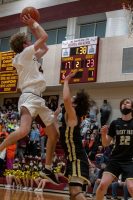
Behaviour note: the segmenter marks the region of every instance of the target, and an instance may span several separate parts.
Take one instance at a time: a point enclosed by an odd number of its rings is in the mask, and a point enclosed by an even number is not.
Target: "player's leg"
[[[96,200],[103,200],[104,199],[104,195],[105,195],[109,186],[112,182],[114,180],[114,176],[110,173],[103,173],[103,174],[100,184],[97,189],[96,194]]]
[[[54,117],[53,113],[50,109],[46,107],[44,103],[43,103],[39,113],[38,113],[41,119],[46,126],[46,133],[48,137],[46,147],[46,157],[45,168],[40,174],[43,178],[47,178],[49,181],[55,183],[53,184],[58,184],[58,181],[55,175],[52,171],[52,165],[53,157],[55,150],[56,145],[58,137],[58,133],[55,127],[54,122]]]
[[[75,186],[77,185],[73,186],[69,186],[70,198],[70,200],[86,200],[86,199],[83,193],[82,189],[82,185],[80,186]]]
[[[80,177],[76,176],[71,176],[71,178],[69,180],[69,186],[70,200],[86,200],[86,198],[83,193],[83,189],[84,179]],[[70,171],[69,171],[71,175],[71,171],[69,168]],[[72,166],[72,170],[73,172],[73,168]]]
[[[21,110],[20,125],[20,127],[15,131],[10,134],[0,145],[0,151],[1,151],[6,148],[6,147],[16,143],[19,140],[24,137],[30,132],[31,126],[32,118],[28,110],[24,107],[22,107]]]
[[[133,162],[131,161],[126,162],[128,161],[125,161],[125,162],[121,164],[123,171],[123,177],[127,178],[126,179],[126,182],[125,180],[127,187],[128,191],[132,198],[133,196]]]
[[[88,184],[89,184],[88,175],[85,173],[90,170],[88,168],[87,166],[87,170],[85,169],[86,163],[85,166],[83,162],[77,163],[78,162],[73,162],[68,165],[67,164],[68,176],[70,176],[69,181],[69,186],[70,200],[86,200],[86,198],[83,192],[83,185],[86,183],[87,184],[86,180],[88,180]],[[78,174],[75,174],[77,170],[78,170]],[[80,174],[80,177],[77,175]],[[80,165],[80,167],[78,166]],[[74,172],[74,176],[73,174]]]
[[[40,175],[44,178],[46,178],[51,182],[55,184],[59,184],[59,183],[56,176],[55,175],[52,170],[52,163],[53,157],[55,150],[56,145],[58,137],[58,134],[54,125],[55,124],[52,124],[46,127],[46,132],[48,137],[46,147],[46,156],[45,169],[40,172]]]
[[[127,182],[126,180],[128,190],[132,198],[133,198],[133,178],[131,179],[127,179]]]
[[[58,137],[58,134],[54,125],[55,124],[52,124],[46,127],[46,132],[48,137],[46,147],[46,161],[45,165],[51,165],[53,158],[53,157],[55,150],[56,145]]]

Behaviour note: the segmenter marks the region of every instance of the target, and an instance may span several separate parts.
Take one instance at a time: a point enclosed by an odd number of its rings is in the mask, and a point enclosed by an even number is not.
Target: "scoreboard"
[[[95,82],[96,80],[97,74],[97,70],[98,50],[98,37],[88,37],[86,38],[82,38],[78,39],[68,40],[62,42],[62,49],[61,62],[60,79],[60,83],[63,83],[65,78],[68,74],[76,69],[78,69],[78,71],[76,75],[72,78],[70,83],[80,83]]]
[[[5,52],[0,52],[0,93],[13,93],[17,92],[17,85],[18,77],[15,67],[13,67],[12,60],[12,59],[15,55],[16,54],[12,51],[9,51]]]

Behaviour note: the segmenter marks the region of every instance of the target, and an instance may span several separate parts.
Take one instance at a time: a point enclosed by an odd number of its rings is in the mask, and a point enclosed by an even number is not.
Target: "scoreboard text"
[[[62,44],[62,48],[61,67],[60,78],[60,82],[63,83],[65,78],[68,74],[76,69],[78,69],[78,71],[76,75],[72,80],[71,83],[83,83],[92,82],[96,81],[97,72],[97,68],[98,48],[98,38],[96,37],[90,37],[86,38],[83,38],[71,40],[63,41]]]

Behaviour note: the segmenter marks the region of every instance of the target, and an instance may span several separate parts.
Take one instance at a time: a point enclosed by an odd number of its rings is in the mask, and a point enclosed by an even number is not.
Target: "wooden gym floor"
[[[68,194],[62,194],[50,192],[45,192],[45,191],[42,193],[37,193],[25,191],[17,190],[13,190],[2,188],[0,188],[0,200],[70,200],[70,199]],[[87,200],[91,199],[89,198],[87,198]]]
[[[6,189],[0,188],[0,200],[69,200],[69,196],[67,195],[62,194],[62,195],[53,193],[49,194],[51,193],[44,193],[46,192],[41,193],[37,193],[25,191],[13,190]]]

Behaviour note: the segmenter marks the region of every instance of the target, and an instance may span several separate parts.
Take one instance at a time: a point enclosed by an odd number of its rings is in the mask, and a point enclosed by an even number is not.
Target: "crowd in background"
[[[0,176],[6,176],[7,183],[6,187],[10,188],[15,186],[18,189],[29,190],[33,190],[34,183],[36,185],[35,192],[42,192],[45,186],[48,181],[46,179],[42,179],[39,175],[39,172],[42,168],[45,161],[45,156],[47,136],[46,135],[45,128],[43,127],[34,120],[32,124],[31,130],[27,136],[20,140],[15,144],[10,146],[0,153]],[[82,138],[83,145],[85,149],[88,156],[90,167],[89,171],[91,184],[93,188],[92,196],[95,196],[96,190],[98,186],[104,169],[109,159],[110,154],[113,147],[113,143],[108,147],[104,148],[101,144],[100,127],[107,123],[109,119],[111,112],[111,106],[105,99],[101,108],[98,108],[96,102],[92,100],[92,104],[87,116],[84,116],[81,120],[80,130]],[[0,143],[10,134],[16,129],[18,128],[20,123],[19,119],[19,115],[16,104],[7,104],[0,107]],[[55,173],[59,173],[63,174],[65,170],[65,160],[64,155],[59,156],[55,153],[54,164],[55,169]],[[117,199],[117,187],[121,187],[125,188],[125,185],[122,179],[120,181],[112,184],[112,192],[113,196],[112,199]],[[63,119],[64,106],[62,103],[60,106],[60,112],[58,115],[58,121],[60,127]],[[50,105],[54,112],[57,107],[57,103],[53,100]],[[101,117],[100,124],[98,123],[97,116],[100,112]],[[125,192],[128,198],[128,193]]]

